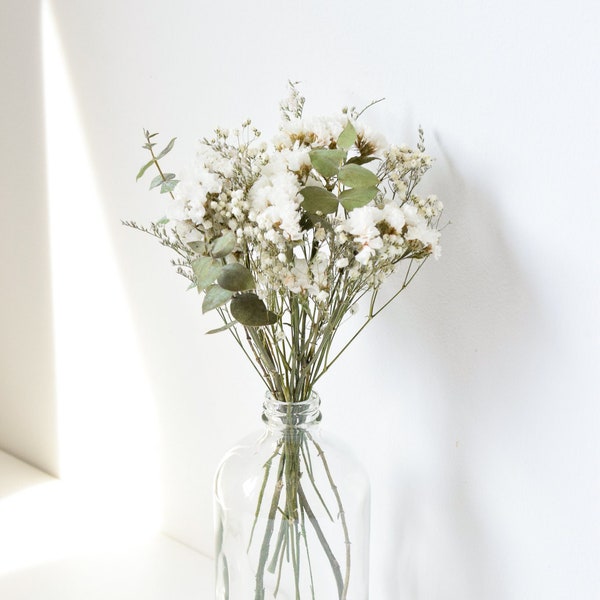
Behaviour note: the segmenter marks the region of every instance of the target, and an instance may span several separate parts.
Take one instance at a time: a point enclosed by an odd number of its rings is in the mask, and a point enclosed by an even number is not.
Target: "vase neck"
[[[321,419],[320,405],[321,403],[318,394],[313,392],[307,400],[300,402],[286,402],[277,400],[269,393],[267,393],[264,402],[262,419],[271,430],[295,429],[305,429],[317,426]]]

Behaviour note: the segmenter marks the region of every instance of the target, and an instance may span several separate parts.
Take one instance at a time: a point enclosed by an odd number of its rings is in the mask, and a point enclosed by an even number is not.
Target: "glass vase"
[[[321,431],[320,399],[314,392],[308,400],[294,403],[280,402],[267,393],[263,412],[264,430],[262,434],[245,439],[227,453],[219,466],[215,480],[216,557],[216,600],[368,600],[369,522],[370,495],[368,477],[349,449]]]

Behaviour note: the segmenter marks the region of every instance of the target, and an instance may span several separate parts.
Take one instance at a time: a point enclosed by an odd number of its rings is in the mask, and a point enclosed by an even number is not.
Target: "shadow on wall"
[[[433,445],[437,469],[431,477],[410,474],[411,467],[400,460],[390,466],[395,487],[391,491],[391,530],[397,532],[386,554],[389,558],[384,568],[386,597],[410,600],[438,597],[447,599],[478,598],[501,600],[506,599],[501,568],[489,550],[494,544],[479,490],[485,475],[477,466],[482,463],[476,455],[482,448],[482,436],[493,440],[499,431],[490,426],[490,414],[513,409],[515,401],[526,402],[519,394],[519,385],[527,376],[527,358],[540,338],[539,304],[517,262],[515,247],[509,239],[508,228],[494,208],[500,200],[482,186],[466,181],[453,163],[442,142],[437,140],[439,161],[427,180],[447,205],[444,216],[453,221],[444,232],[444,256],[435,277],[423,277],[406,296],[417,337],[423,338],[428,359],[439,380],[440,395],[433,410],[442,421],[426,443]],[[395,305],[383,319],[401,319]]]
[[[0,326],[3,342],[0,347],[0,448],[52,474],[58,471],[56,413],[48,220],[42,78],[40,20],[40,1],[4,0],[0,5],[0,34],[3,50],[0,54],[0,71],[4,84],[1,112],[3,139],[0,155],[4,171],[9,175],[11,183],[3,186],[2,212],[4,225],[0,239],[2,294],[0,305]]]

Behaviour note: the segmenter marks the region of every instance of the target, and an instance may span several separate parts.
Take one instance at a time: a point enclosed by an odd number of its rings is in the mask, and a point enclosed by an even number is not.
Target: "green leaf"
[[[220,273],[222,268],[220,261],[214,259],[210,257],[203,256],[193,261],[192,266],[196,280],[196,284],[198,288],[198,291],[201,291],[213,283]]]
[[[173,149],[174,143],[177,138],[173,138],[168,144],[159,154],[157,157],[157,160],[162,158]]]
[[[345,159],[346,155],[345,151],[341,149],[316,149],[309,152],[309,156],[312,164],[316,171],[326,178],[329,178],[337,174],[340,166]]]
[[[352,123],[349,120],[346,126],[338,138],[336,143],[337,147],[347,151],[354,143],[357,137],[357,133]]]
[[[202,305],[202,312],[204,313],[217,308],[228,302],[232,298],[233,292],[224,289],[217,285],[211,285],[206,290],[204,299]]]
[[[354,156],[346,161],[346,164],[357,164],[359,165],[366,164],[375,160],[381,160],[377,157],[373,156]]]
[[[314,228],[318,225],[326,230],[326,231],[333,232],[333,227],[329,220],[327,219],[326,215],[318,215],[314,213],[303,212],[300,218],[300,226],[303,231],[307,231]]]
[[[229,322],[225,325],[221,327],[207,331],[206,334],[209,335],[219,333],[227,330],[236,325],[238,322],[234,320]]]
[[[228,231],[212,242],[210,251],[213,257],[218,258],[224,257],[231,253],[235,247],[237,240],[236,235],[232,231]]]
[[[234,292],[254,289],[256,286],[251,272],[245,267],[238,263],[232,263],[224,266],[218,276],[218,284],[223,288]]]
[[[368,187],[364,188],[355,188],[346,190],[341,193],[339,197],[340,202],[345,209],[349,211],[367,204],[377,195],[378,191],[377,187]]]
[[[206,250],[206,246],[204,242],[197,240],[199,241],[192,241],[187,243],[188,246],[197,254],[205,254]]]
[[[153,188],[157,187],[163,183],[163,179],[161,175],[160,174],[155,177],[151,181],[149,189],[153,189]]]
[[[150,189],[157,187],[165,182],[170,181],[175,179],[176,175],[172,173],[168,173],[164,174],[160,174],[153,178],[153,179],[150,185]]]
[[[161,194],[165,193],[169,192],[168,193],[172,192],[179,182],[179,180],[173,179],[169,181],[165,181],[161,186],[160,192]]]
[[[337,197],[332,193],[321,187],[315,186],[307,186],[298,192],[305,198],[301,205],[307,212],[314,213],[319,211],[324,214],[335,213],[339,204]]]
[[[357,164],[346,164],[339,170],[338,179],[345,185],[352,188],[369,187],[378,185],[380,182],[377,176],[371,171]]]
[[[136,177],[136,181],[140,179],[144,174],[149,167],[154,163],[153,159],[149,161],[149,162],[142,166]]]
[[[155,223],[157,224],[155,225],[166,225],[169,221],[169,220],[166,216],[164,217],[163,217]]]
[[[255,293],[244,293],[232,298],[230,306],[230,310],[233,317],[240,323],[249,327],[258,327],[266,325],[271,325],[277,322],[278,318],[276,314],[268,310],[263,301]]]
[[[311,219],[311,215],[307,212],[303,212],[300,217],[299,223],[302,231],[307,231],[315,227],[315,222]]]

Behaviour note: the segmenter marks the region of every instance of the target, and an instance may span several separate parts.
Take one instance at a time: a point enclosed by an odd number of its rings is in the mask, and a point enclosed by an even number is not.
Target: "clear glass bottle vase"
[[[245,439],[226,454],[218,469],[215,481],[216,560],[216,600],[368,600],[369,516],[370,495],[368,477],[349,449],[321,432],[320,398],[314,393],[307,401],[292,403],[280,402],[268,394],[264,404],[263,420],[266,426],[262,436]]]

